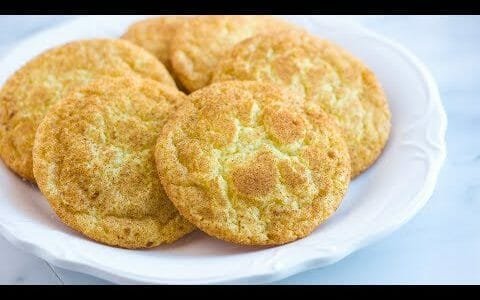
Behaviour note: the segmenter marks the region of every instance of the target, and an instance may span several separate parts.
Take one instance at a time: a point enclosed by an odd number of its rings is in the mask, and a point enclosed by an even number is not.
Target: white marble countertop
[[[393,234],[331,266],[302,273],[277,282],[281,284],[382,284],[399,283],[432,284],[480,284],[480,278],[480,197],[480,103],[476,94],[480,92],[480,86],[477,73],[480,69],[480,16],[355,16],[351,17],[366,26],[403,44],[417,55],[430,69],[437,81],[449,121],[447,133],[448,155],[432,198],[416,217]],[[103,284],[108,283],[90,276],[54,267],[42,260],[17,249],[0,236],[0,284]],[[0,16],[0,57],[17,41],[39,30],[70,18],[70,16]]]

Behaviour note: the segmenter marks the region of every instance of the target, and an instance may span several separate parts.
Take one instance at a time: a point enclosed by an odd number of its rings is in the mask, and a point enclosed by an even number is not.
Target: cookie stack
[[[359,60],[335,44],[312,35],[303,29],[277,18],[266,16],[199,16],[195,17],[161,17],[149,19],[131,25],[121,39],[99,39],[75,41],[44,52],[26,64],[8,79],[0,92],[0,156],[7,166],[23,178],[36,183],[61,221],[95,241],[124,248],[147,248],[175,241],[197,228],[216,238],[243,245],[279,245],[307,236],[334,213],[344,197],[351,179],[359,175],[375,162],[387,141],[390,129],[390,113],[385,95],[374,74]]]

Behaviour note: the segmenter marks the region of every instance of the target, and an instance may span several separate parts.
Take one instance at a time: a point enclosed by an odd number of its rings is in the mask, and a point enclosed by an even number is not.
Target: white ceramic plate
[[[0,166],[0,232],[15,245],[60,267],[87,273],[118,283],[163,283],[182,284],[205,283],[259,283],[277,280],[302,271],[331,264],[393,231],[406,222],[423,206],[432,194],[439,170],[446,154],[445,138],[446,118],[434,80],[422,63],[404,48],[355,24],[333,17],[301,17],[289,16],[287,18],[308,28],[311,32],[335,41],[359,57],[374,70],[386,91],[393,115],[391,136],[385,151],[372,168],[351,183],[348,194],[335,215],[308,237],[286,245],[270,248],[248,248],[219,241],[197,232],[171,245],[147,250],[126,250],[105,246],[89,240],[64,226],[57,218],[36,187],[19,179],[3,165]],[[132,21],[143,17],[135,16],[95,16],[79,18],[31,37],[18,44],[0,63],[0,82],[4,82],[14,71],[29,59],[46,49],[74,39],[97,37],[118,37]]]

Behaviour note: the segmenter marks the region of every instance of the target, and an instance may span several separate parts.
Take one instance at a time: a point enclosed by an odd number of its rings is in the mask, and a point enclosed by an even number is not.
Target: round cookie
[[[161,62],[145,50],[127,41],[111,39],[93,39],[73,42],[48,50],[35,58],[13,74],[7,81],[0,92],[0,156],[9,167],[23,178],[34,181],[32,169],[32,150],[36,128],[51,105],[55,103],[73,89],[84,85],[96,78],[103,76],[116,77],[131,74],[150,78],[174,87],[175,83]]]
[[[375,76],[364,64],[341,48],[328,41],[319,39],[304,32],[285,31],[277,34],[256,36],[236,45],[219,63],[214,73],[212,82],[235,80],[254,80],[279,84],[286,86],[303,95],[308,105],[318,105],[331,116],[342,129],[348,146],[352,163],[352,177],[356,176],[369,167],[378,158],[388,139],[390,128],[390,112],[385,94]]]
[[[172,242],[192,231],[194,227],[183,218],[168,199],[157,176],[154,157],[154,149],[157,137],[167,117],[179,103],[185,99],[184,94],[175,89],[152,80],[132,77],[100,79],[69,94],[61,101],[52,107],[38,127],[33,150],[33,169],[38,186],[56,213],[65,224],[91,238],[105,244],[127,248],[146,248]]]
[[[185,21],[186,17],[180,16],[164,16],[160,17],[154,17],[139,21],[131,25],[123,35],[122,38],[134,43],[139,46],[143,47],[157,57],[167,68],[171,73],[171,66],[169,57],[170,51],[170,45],[177,28]],[[176,79],[177,86],[179,86],[179,81]]]
[[[312,107],[307,109],[297,95],[273,85],[254,82],[231,81],[211,85],[193,93],[166,123],[158,139],[155,154],[160,179],[167,194],[182,215],[200,229],[208,234],[227,241],[249,245],[272,245],[286,243],[308,235],[337,209],[346,192],[350,178],[350,161],[347,148],[339,130],[320,109]]]
[[[183,86],[189,91],[192,92],[209,84],[211,77],[211,73],[222,55],[237,43],[256,34],[270,32],[283,29],[293,28],[293,25],[275,17],[265,16],[200,16],[187,19],[177,30],[173,38],[170,51],[172,68],[176,77],[181,81]]]

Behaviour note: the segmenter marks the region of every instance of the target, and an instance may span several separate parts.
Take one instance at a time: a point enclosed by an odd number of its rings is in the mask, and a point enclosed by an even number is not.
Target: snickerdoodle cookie
[[[256,36],[237,44],[218,64],[213,76],[212,82],[231,80],[254,80],[279,84],[287,87],[304,96],[307,105],[318,105],[331,116],[338,126],[342,128],[345,140],[349,148],[352,165],[352,177],[356,176],[369,167],[381,153],[387,141],[390,130],[390,112],[385,94],[374,74],[360,61],[340,47],[326,40],[319,39],[305,32],[291,31],[286,31],[280,33]]]
[[[276,17],[266,16],[196,16],[198,17],[189,18],[178,27],[171,43],[170,53],[172,68],[176,77],[180,80],[185,88],[191,92],[210,84],[211,74],[221,56],[237,43],[245,39],[260,33],[272,32],[284,29],[289,29],[295,26]]]
[[[160,178],[166,193],[183,216],[208,234],[227,241],[251,245],[270,245],[286,243],[308,235],[335,212],[345,194],[349,183],[351,167],[347,147],[340,133],[328,116],[317,107],[304,107],[298,95],[269,84],[254,82],[231,81],[214,84],[194,92],[184,104],[169,118],[158,139],[155,155]]]
[[[187,17],[181,16],[161,16],[159,17],[153,17],[142,20],[132,24],[122,36],[122,38],[130,41],[144,48],[156,56],[167,68],[172,75],[173,73],[171,67],[169,55],[171,42],[177,28],[184,22]],[[179,86],[179,80],[176,80],[177,86]]]
[[[127,74],[150,78],[174,87],[175,83],[162,63],[151,54],[142,48],[124,40],[106,39],[75,41],[46,51],[33,59],[12,75],[7,81],[0,92],[0,156],[7,165],[22,177],[31,181],[35,181],[32,170],[32,150],[36,128],[51,105],[55,103],[73,89],[81,86],[101,76],[117,77]]]
[[[155,166],[154,149],[158,135],[167,117],[179,103],[185,99],[185,95],[176,89],[151,80],[134,77],[97,80],[69,94],[51,109],[40,124],[36,135],[33,153],[33,169],[38,186],[56,213],[65,224],[91,238],[105,244],[127,248],[138,248],[153,247],[160,244],[173,242],[194,229],[192,225],[181,216],[167,197],[159,181]]]

